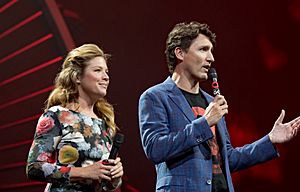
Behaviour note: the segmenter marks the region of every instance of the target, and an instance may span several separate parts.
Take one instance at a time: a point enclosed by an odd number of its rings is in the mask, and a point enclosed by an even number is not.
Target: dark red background
[[[230,108],[226,118],[231,135],[232,143],[237,147],[260,138],[269,132],[282,109],[286,110],[285,122],[290,120],[300,115],[299,104],[299,76],[300,12],[300,0],[277,1],[267,0],[237,1],[213,0],[209,1],[195,0],[180,1],[172,0],[157,0],[147,1],[129,0],[123,1],[109,0],[105,1],[93,0],[84,1],[64,0],[57,0],[59,7],[73,38],[76,46],[86,43],[96,43],[113,56],[109,63],[111,84],[109,88],[108,99],[115,107],[118,125],[126,136],[126,141],[121,149],[121,155],[125,171],[125,191],[136,190],[144,192],[154,191],[155,179],[155,170],[151,162],[146,159],[142,149],[139,133],[137,111],[138,100],[141,93],[149,87],[164,80],[168,74],[164,53],[166,36],[175,23],[194,20],[208,23],[217,35],[217,46],[214,52],[216,62],[213,64],[218,73],[221,92],[226,98]],[[233,174],[235,189],[239,192],[262,191],[291,191],[297,187],[299,154],[297,149],[300,143],[299,137],[292,142],[278,147],[282,156],[274,161],[237,173]],[[0,105],[24,94],[19,90],[34,86],[46,87],[51,85],[61,63],[46,69],[48,83],[41,82],[36,74],[26,78],[21,86],[10,82],[10,89],[5,86],[0,87],[1,95]],[[32,139],[36,121],[7,129],[0,129],[1,146]],[[40,113],[44,101],[50,92],[47,92],[36,100],[30,100],[0,109],[1,119],[0,126],[14,121],[13,116],[18,116],[24,111],[18,109],[19,105]],[[11,169],[0,167],[0,184],[24,182],[24,167]],[[14,148],[0,151],[1,164],[8,164],[13,162],[14,157],[19,157],[25,162],[30,143],[26,143],[23,147]],[[15,61],[7,65],[1,65],[0,82],[10,77],[6,71],[16,70],[23,71],[22,66],[30,65],[30,57],[25,60]],[[1,40],[0,48],[12,45],[13,40]],[[33,55],[32,57],[42,60],[46,57],[46,53]],[[39,184],[35,191],[41,191],[44,186]],[[22,189],[11,189],[11,191],[22,191]],[[0,34],[6,29],[1,28]],[[1,14],[0,19],[6,19]]]

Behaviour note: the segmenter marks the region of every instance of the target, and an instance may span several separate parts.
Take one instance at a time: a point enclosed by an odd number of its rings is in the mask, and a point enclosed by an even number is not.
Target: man
[[[228,112],[228,106],[224,96],[218,95],[213,98],[199,87],[199,83],[208,79],[208,71],[214,61],[212,52],[215,41],[215,34],[210,31],[208,25],[195,22],[177,24],[169,34],[166,44],[166,53],[169,70],[171,74],[164,82],[150,88],[141,95],[139,103],[139,121],[142,144],[147,157],[155,163],[157,175],[156,191],[176,191],[233,192],[234,190],[230,173],[239,170],[276,158],[278,154],[274,144],[287,142],[296,136],[300,126],[300,116],[289,123],[282,124],[285,112],[282,110],[281,114],[275,123],[270,133],[254,143],[238,148],[233,148],[230,141],[224,117]]]

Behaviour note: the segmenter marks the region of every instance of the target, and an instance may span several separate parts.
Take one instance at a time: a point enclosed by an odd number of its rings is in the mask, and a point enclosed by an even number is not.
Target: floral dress
[[[29,178],[40,181],[49,182],[45,190],[46,192],[60,192],[95,191],[95,185],[91,182],[69,182],[69,172],[72,167],[84,167],[93,164],[94,162],[108,158],[112,143],[111,134],[108,130],[105,122],[101,119],[92,118],[77,112],[58,106],[52,107],[39,118],[33,142],[29,152],[26,171]]]

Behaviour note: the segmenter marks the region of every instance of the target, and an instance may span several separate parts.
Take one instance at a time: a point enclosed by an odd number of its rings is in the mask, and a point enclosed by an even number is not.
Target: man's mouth
[[[211,66],[207,65],[202,67],[204,68],[206,72],[208,72],[210,67]]]

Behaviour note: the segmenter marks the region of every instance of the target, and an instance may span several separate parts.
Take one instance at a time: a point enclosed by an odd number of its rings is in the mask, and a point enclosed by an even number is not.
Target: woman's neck
[[[84,99],[80,97],[79,97],[76,103],[75,102],[71,103],[68,104],[67,107],[72,110],[79,112],[83,114],[91,117],[98,118],[94,111],[94,108],[95,102],[91,102]]]

